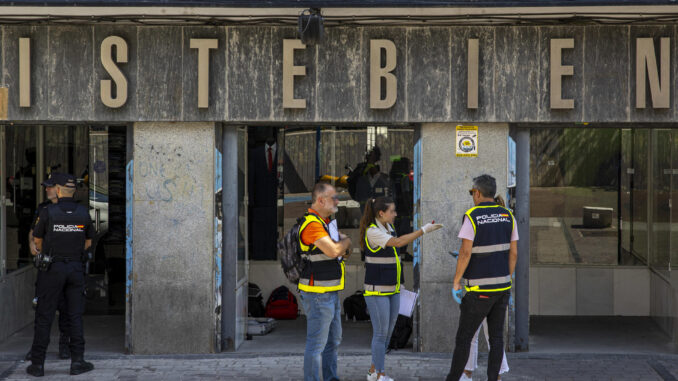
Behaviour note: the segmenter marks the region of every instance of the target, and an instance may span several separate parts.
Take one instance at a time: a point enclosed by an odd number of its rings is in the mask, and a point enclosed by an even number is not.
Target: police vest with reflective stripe
[[[367,238],[367,230],[364,239],[366,244],[365,257],[365,270],[364,296],[385,295],[391,295],[400,292],[401,276],[401,265],[399,257],[399,250],[395,247],[389,247],[383,248],[378,246],[375,248],[371,247]],[[372,224],[367,228],[378,228],[376,224]],[[394,233],[390,233],[394,236]]]
[[[466,281],[466,291],[503,291],[511,288],[511,281],[509,265],[509,252],[511,237],[515,222],[513,215],[509,210],[494,203],[484,202],[468,210],[465,215],[471,221],[475,234],[470,262],[463,276]]]
[[[345,270],[343,261],[339,261],[335,258],[327,257],[321,250],[311,243],[311,245],[305,245],[301,239],[303,230],[312,222],[319,222],[329,234],[329,228],[322,218],[314,214],[307,213],[299,229],[299,242],[302,253],[301,255],[304,263],[298,285],[299,290],[307,292],[321,293],[344,290],[344,274]]]
[[[48,221],[47,231],[43,251],[55,257],[79,260],[83,251],[86,238],[86,232],[87,224],[91,221],[86,207],[74,203],[68,206],[58,203],[47,206]]]

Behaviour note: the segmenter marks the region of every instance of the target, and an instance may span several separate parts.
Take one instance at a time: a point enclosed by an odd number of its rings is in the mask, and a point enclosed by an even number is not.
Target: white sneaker
[[[367,377],[367,381],[377,381],[378,374],[375,370],[375,372],[369,372],[368,370]]]
[[[380,376],[377,380],[378,381],[394,381],[394,380],[386,375],[384,375]]]
[[[472,381],[472,378],[468,376],[467,375],[466,373],[462,373],[462,375],[459,380],[460,381]]]

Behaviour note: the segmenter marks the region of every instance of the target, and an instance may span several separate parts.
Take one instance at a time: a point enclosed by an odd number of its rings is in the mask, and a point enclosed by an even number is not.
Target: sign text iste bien
[[[669,108],[670,96],[670,38],[659,38],[659,59],[658,61],[653,38],[637,38],[635,67],[636,77],[636,108],[646,108],[646,80],[648,79],[653,109]],[[393,41],[385,39],[372,39],[370,43],[369,75],[370,109],[389,109],[396,103],[398,82],[394,72],[397,65],[396,47]],[[126,41],[118,36],[109,36],[102,41],[100,48],[100,63],[111,78],[100,80],[100,101],[109,108],[119,108],[126,104],[128,93],[128,79],[118,65],[128,63],[128,46]],[[574,49],[575,43],[573,38],[550,39],[550,109],[574,109],[574,99],[564,99],[562,95],[562,81],[565,76],[574,76],[575,66],[562,64],[562,53],[564,49]],[[299,39],[283,39],[282,80],[282,107],[286,109],[306,109],[306,98],[294,98],[294,78],[306,75],[306,66],[294,64],[294,51],[307,48]],[[197,108],[209,108],[209,62],[210,50],[218,49],[218,39],[190,39],[190,48],[197,50],[198,69],[197,73],[198,93]],[[469,39],[467,49],[467,109],[478,109],[479,57],[479,39]],[[31,107],[30,38],[19,38],[19,107]],[[115,59],[113,55],[114,47],[116,52]]]

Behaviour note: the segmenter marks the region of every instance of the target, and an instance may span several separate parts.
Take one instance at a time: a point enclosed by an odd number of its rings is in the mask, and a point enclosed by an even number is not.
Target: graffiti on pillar
[[[186,154],[184,149],[181,145],[163,144],[148,144],[144,146],[137,146],[137,148],[146,151],[143,156],[148,160],[137,160],[136,171],[142,185],[142,196],[149,200],[170,203],[180,201],[185,202],[189,200],[193,200],[198,203],[203,203],[205,187],[199,180],[196,175],[204,167],[202,162],[193,158]]]

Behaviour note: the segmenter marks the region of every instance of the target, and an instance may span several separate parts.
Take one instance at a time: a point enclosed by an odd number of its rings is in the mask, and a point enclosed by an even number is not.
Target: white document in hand
[[[399,314],[409,317],[412,317],[413,312],[416,305],[416,301],[418,297],[418,293],[411,292],[401,287],[400,292],[400,301]]]
[[[328,227],[330,236],[333,241],[337,242],[341,239],[340,238],[337,225],[337,220],[335,219],[329,223]],[[336,258],[339,262],[340,261],[344,258],[341,256]]]
[[[329,230],[330,237],[331,237],[333,241],[338,242],[340,239],[337,224],[337,220],[335,219],[330,222],[328,226]]]

